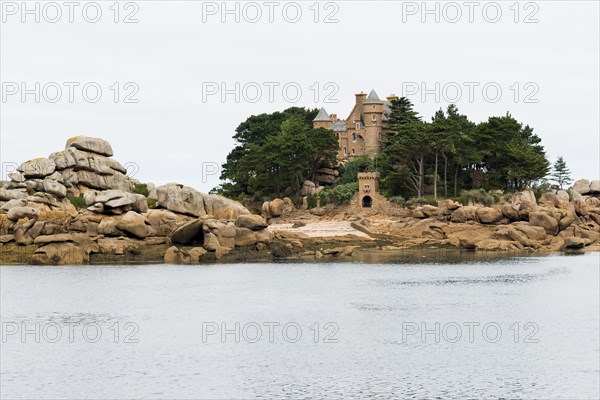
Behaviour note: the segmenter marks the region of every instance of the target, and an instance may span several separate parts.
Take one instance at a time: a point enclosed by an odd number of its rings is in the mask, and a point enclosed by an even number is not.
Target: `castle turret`
[[[321,108],[317,115],[313,120],[313,128],[322,128],[331,129],[333,125],[333,121],[328,114],[324,108]]]
[[[382,150],[381,136],[383,125],[384,103],[378,96],[374,90],[372,90],[363,105],[362,110],[365,128],[365,154],[370,157],[374,157]]]

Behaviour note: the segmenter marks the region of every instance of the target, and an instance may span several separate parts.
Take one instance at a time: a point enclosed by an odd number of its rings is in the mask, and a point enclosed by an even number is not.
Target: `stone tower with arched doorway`
[[[365,172],[361,173],[358,173],[359,195],[358,196],[358,206],[364,208],[370,208],[374,206],[373,202],[377,197],[379,186],[379,182],[380,174],[377,172]]]

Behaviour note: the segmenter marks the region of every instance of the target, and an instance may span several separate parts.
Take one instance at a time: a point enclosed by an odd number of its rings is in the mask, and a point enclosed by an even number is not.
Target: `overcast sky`
[[[3,177],[12,164],[61,150],[69,136],[82,135],[105,138],[112,144],[117,161],[129,165],[138,180],[160,184],[176,181],[207,191],[220,182],[213,166],[221,164],[234,145],[232,136],[237,125],[253,114],[282,110],[290,106],[322,107],[344,119],[350,112],[356,92],[374,89],[382,98],[392,93],[409,96],[423,117],[430,119],[435,110],[455,100],[460,111],[477,122],[509,111],[517,120],[530,125],[541,138],[551,162],[563,155],[575,178],[599,179],[599,9],[597,1],[548,1],[524,2],[515,7],[512,2],[477,2],[471,7],[462,3],[427,2],[430,13],[425,14],[421,2],[322,2],[315,7],[314,2],[228,3],[231,14],[223,14],[222,2],[152,1],[121,2],[117,12],[112,2],[79,3],[72,9],[63,3],[27,2],[32,14],[23,13],[21,2],[2,1],[2,23],[0,33],[2,97],[0,121]],[[231,91],[221,99],[221,83]],[[32,91],[22,99],[22,88]]]

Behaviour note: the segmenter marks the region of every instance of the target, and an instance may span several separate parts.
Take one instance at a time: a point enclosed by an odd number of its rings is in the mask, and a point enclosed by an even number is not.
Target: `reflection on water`
[[[375,264],[384,263],[407,264],[420,264],[441,263],[446,264],[461,263],[501,261],[507,263],[515,262],[524,263],[533,263],[538,262],[538,258],[532,257],[530,253],[526,252],[482,251],[474,251],[452,248],[424,247],[413,248],[384,251],[374,249],[369,251],[369,249],[357,252],[353,256],[354,261]]]
[[[435,263],[428,252],[384,255],[389,264],[329,263],[246,264],[201,266],[53,267],[12,266],[0,268],[2,335],[0,365],[0,398],[122,399],[136,398],[221,399],[238,398],[282,399],[287,398],[458,398],[599,399],[599,286],[600,255],[527,257],[464,259],[473,255],[456,251],[451,262]]]
[[[528,283],[534,281],[543,280],[558,274],[568,274],[568,269],[564,267],[562,268],[555,268],[542,273],[501,275],[474,277],[450,277],[442,279],[412,280],[373,280],[374,285],[397,286],[411,286],[432,285],[436,286],[447,285],[483,285],[506,284],[511,285],[523,283]]]

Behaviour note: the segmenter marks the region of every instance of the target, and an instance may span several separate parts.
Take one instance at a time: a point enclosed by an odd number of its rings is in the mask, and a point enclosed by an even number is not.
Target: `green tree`
[[[553,170],[551,176],[551,180],[557,184],[561,190],[563,186],[568,185],[572,182],[571,175],[570,177],[571,172],[568,168],[562,156],[559,156],[555,163],[553,165]]]
[[[240,144],[230,153],[224,166],[221,178],[226,180],[219,188],[223,194],[234,197],[249,195],[256,197],[267,197],[296,194],[305,180],[313,178],[316,171],[322,163],[334,163],[338,145],[336,136],[328,129],[311,129],[311,112],[298,113],[298,109],[289,109],[282,113],[252,117],[242,124],[235,137]],[[282,114],[287,116],[275,130],[274,125],[280,121]]]
[[[459,171],[469,170],[480,163],[481,157],[474,145],[475,143],[474,136],[476,125],[467,118],[467,116],[460,114],[456,105],[450,104],[447,109],[445,116],[441,108],[432,119],[432,123],[434,138],[434,149],[440,154],[444,161],[443,171],[444,191],[444,197],[448,197],[448,165],[454,165],[454,196],[457,196],[458,192]],[[436,179],[434,192],[437,192],[437,177]],[[435,162],[437,166],[437,159]]]
[[[233,138],[236,142],[236,146],[227,156],[226,161],[222,166],[222,170],[220,178],[223,182],[219,190],[222,193],[232,197],[237,197],[241,195],[250,194],[249,187],[249,183],[255,173],[253,166],[249,165],[249,159],[256,159],[250,153],[250,149],[256,146],[262,146],[270,136],[278,134],[284,121],[292,117],[296,117],[302,120],[309,129],[312,125],[312,121],[318,113],[317,109],[308,110],[304,108],[296,107],[292,107],[280,112],[276,112],[269,114],[252,115],[236,128]]]
[[[382,186],[389,195],[401,195],[407,193],[403,190],[408,188],[413,190],[419,198],[423,195],[426,157],[431,150],[431,138],[429,124],[423,122],[417,112],[413,110],[413,104],[406,98],[402,98],[391,101],[390,106],[391,111],[388,120],[387,138],[384,144],[384,148],[378,160],[379,168],[383,176]]]
[[[359,156],[347,161],[340,175],[340,179],[339,184],[345,184],[355,182],[358,180],[357,175],[360,172],[370,172],[375,171],[374,161],[370,158],[366,156]]]
[[[507,113],[504,117],[491,117],[485,122],[478,125],[475,139],[478,147],[482,154],[481,166],[486,176],[486,187],[491,188],[521,190],[533,182],[543,178],[548,174],[549,166],[541,140],[528,125],[524,126]]]

